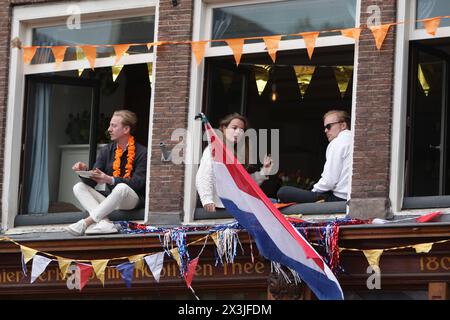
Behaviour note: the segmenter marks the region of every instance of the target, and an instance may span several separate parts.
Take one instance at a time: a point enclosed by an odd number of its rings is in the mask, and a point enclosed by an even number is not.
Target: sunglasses
[[[326,130],[330,130],[333,125],[338,123],[342,123],[344,121],[339,121],[337,122],[328,123],[326,126],[325,124],[324,129]]]

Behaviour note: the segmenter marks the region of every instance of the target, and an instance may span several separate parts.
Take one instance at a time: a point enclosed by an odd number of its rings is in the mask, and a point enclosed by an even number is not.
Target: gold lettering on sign
[[[450,270],[450,257],[445,257],[441,259],[441,267],[445,270]]]

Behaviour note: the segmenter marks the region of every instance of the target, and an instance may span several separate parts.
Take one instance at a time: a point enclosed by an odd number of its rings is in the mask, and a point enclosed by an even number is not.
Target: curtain
[[[422,19],[431,17],[435,14],[433,14],[436,4],[437,0],[417,0],[417,19]]]
[[[27,165],[27,188],[28,192],[27,199],[27,213],[44,213],[48,212],[49,202],[49,186],[48,177],[49,173],[48,166],[48,132],[49,110],[52,84],[37,83],[35,89],[35,96],[34,105],[32,104],[31,124],[32,128],[28,131],[30,135],[30,154]]]

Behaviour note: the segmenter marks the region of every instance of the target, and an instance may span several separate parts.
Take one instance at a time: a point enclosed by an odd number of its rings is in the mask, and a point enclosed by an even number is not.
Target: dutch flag
[[[285,218],[261,190],[257,184],[218,137],[204,115],[200,115],[205,126],[212,154],[217,193],[225,207],[248,232],[254,239],[260,253],[269,260],[277,262],[296,271],[300,277],[309,287],[319,299],[338,300],[343,299],[343,293],[338,281],[332,272],[315,250]]]

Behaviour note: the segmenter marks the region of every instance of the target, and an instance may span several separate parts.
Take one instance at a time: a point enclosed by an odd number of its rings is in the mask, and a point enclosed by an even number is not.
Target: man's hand
[[[100,170],[97,168],[96,167],[93,171],[94,173],[91,178],[91,179],[95,181],[99,184],[105,183],[110,184],[112,184],[114,178],[104,173]]]
[[[273,165],[272,159],[270,153],[269,155],[265,155],[263,163],[262,171],[265,176],[270,175]]]
[[[77,162],[72,166],[72,170],[77,171],[85,171],[89,168],[88,167],[85,163],[81,162]]]
[[[204,208],[207,212],[214,212],[216,211],[215,206],[215,204],[213,203],[208,203],[210,204],[206,204],[205,203]]]

